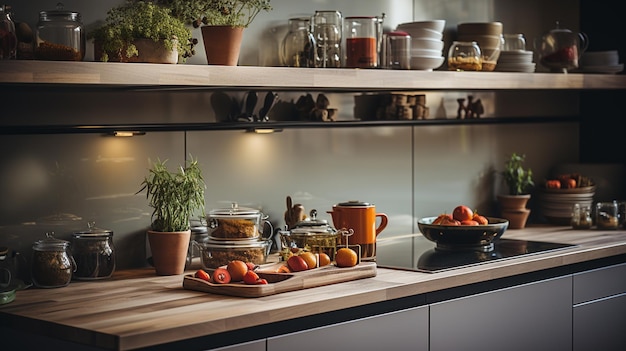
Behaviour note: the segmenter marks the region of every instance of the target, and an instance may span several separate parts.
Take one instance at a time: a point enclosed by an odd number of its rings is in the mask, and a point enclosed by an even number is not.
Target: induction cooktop
[[[387,240],[381,240],[377,245],[377,267],[410,270],[428,273],[433,273],[483,264],[491,262],[526,256],[574,247],[578,245],[560,243],[501,238],[495,242],[492,249],[461,250],[457,251],[443,250],[437,248],[435,243],[428,240],[420,234],[408,237],[394,238]],[[412,252],[408,252],[410,247]]]

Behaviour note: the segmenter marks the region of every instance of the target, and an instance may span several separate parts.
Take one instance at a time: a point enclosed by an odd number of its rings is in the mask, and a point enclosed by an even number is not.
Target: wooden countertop
[[[156,276],[153,269],[141,269],[116,272],[111,279],[99,281],[74,281],[67,287],[55,289],[29,289],[18,291],[15,301],[0,307],[0,315],[4,324],[20,330],[113,350],[128,350],[209,335],[327,312],[415,295],[458,286],[547,269],[626,253],[626,231],[573,230],[568,227],[546,226],[507,231],[504,237],[518,239],[578,244],[571,248],[432,274],[379,268],[376,277],[257,298],[238,298],[182,289],[183,276]]]

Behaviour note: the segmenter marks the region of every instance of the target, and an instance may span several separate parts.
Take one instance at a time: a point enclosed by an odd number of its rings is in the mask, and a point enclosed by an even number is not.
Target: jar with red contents
[[[375,68],[379,66],[378,57],[378,25],[379,19],[374,16],[361,16],[357,17],[345,17],[344,35],[346,39],[345,45],[346,49],[346,57],[345,66],[349,68]]]

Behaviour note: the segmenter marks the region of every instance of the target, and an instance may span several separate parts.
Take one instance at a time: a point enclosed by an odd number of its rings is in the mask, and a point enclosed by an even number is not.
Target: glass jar
[[[315,67],[315,39],[310,29],[310,18],[305,17],[289,18],[289,30],[282,42],[281,51],[281,65],[289,67]]]
[[[73,277],[80,280],[90,280],[105,279],[111,277],[116,268],[115,252],[115,248],[113,244],[113,232],[109,230],[95,228],[95,223],[90,221],[88,230],[73,233],[72,244],[72,253],[76,263],[76,271]]]
[[[596,205],[596,225],[597,229],[606,230],[618,229],[619,225],[618,205],[617,201],[611,201],[607,202],[598,202]]]
[[[408,33],[400,31],[395,31],[383,35],[384,39],[383,40],[382,67],[389,69],[410,69],[411,51],[411,37]]]
[[[76,12],[63,10],[63,4],[58,2],[56,10],[46,11],[39,12],[39,19],[36,29],[36,39],[35,58],[41,60],[68,61],[82,61],[85,54],[85,35],[80,13]]]
[[[474,41],[470,42],[462,41],[454,41],[452,45],[450,46],[448,56],[448,68],[452,71],[482,71],[482,62],[483,60],[481,50],[478,44]]]
[[[371,16],[363,16],[361,17],[346,17],[344,35],[346,39],[346,62],[345,66],[349,68],[374,68],[378,67],[377,32],[377,28],[378,18]]]
[[[589,206],[581,205],[577,203],[573,205],[572,215],[571,222],[573,229],[591,229],[593,222],[591,216],[591,211]]]
[[[75,261],[69,251],[70,242],[54,238],[53,233],[46,233],[46,238],[35,242],[32,247],[33,251],[31,267],[32,279],[35,286],[42,288],[55,288],[67,286],[70,283],[73,273],[76,269]]]
[[[16,59],[17,41],[16,30],[15,25],[11,18],[10,13],[11,6],[7,5],[0,5],[0,60]]]
[[[316,11],[313,17],[313,32],[316,45],[316,67],[327,68],[340,68],[342,64],[342,55],[341,50],[343,18],[341,12],[337,11]]]
[[[199,223],[196,225],[191,225],[191,237],[188,249],[186,264],[186,268],[188,269],[192,268],[195,259],[201,259],[201,253],[197,246],[192,243],[194,242],[202,244],[208,242],[210,238],[206,224]]]

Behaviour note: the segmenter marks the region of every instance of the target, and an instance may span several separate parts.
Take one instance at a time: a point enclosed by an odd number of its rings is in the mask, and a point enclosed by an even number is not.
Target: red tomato
[[[258,279],[255,284],[259,285],[263,285],[268,284],[268,281],[266,279],[260,278],[262,279]]]
[[[561,183],[560,181],[555,179],[550,179],[552,180],[547,180],[545,184],[546,188],[553,189],[557,189],[561,188]]]
[[[254,263],[250,262],[245,262],[248,268],[248,270],[253,270],[257,267],[256,266]]]
[[[229,273],[227,269],[223,268],[216,268],[213,273],[212,280],[214,283],[221,284],[226,284],[230,283],[231,279],[230,273]]]
[[[479,223],[477,221],[473,220],[463,220],[465,221],[461,221],[460,224],[466,226],[472,226],[479,225]]]
[[[251,270],[250,270],[248,271],[247,271],[243,278],[244,283],[249,284],[256,284],[257,280],[259,280],[259,278],[258,274]]]
[[[303,258],[296,255],[295,255],[288,258],[287,263],[288,266],[292,272],[296,272],[303,271],[308,269],[308,266],[306,262]]]
[[[471,220],[473,217],[473,212],[469,207],[462,205],[460,205],[454,208],[452,215],[453,219],[454,219],[461,222],[465,220]]]
[[[483,216],[476,213],[475,213],[472,220],[477,222],[480,225],[487,225],[488,223],[488,222],[487,218]]]
[[[440,222],[440,225],[453,226],[455,226],[460,225],[460,221],[458,221],[454,219],[447,217],[446,218],[442,218],[444,219]]]
[[[446,219],[448,219],[452,220],[452,216],[450,214],[446,214],[444,213],[445,214],[441,214],[431,223],[434,224],[439,224]]]
[[[207,281],[210,281],[210,277],[209,275],[206,271],[202,270],[199,270],[195,272],[194,277]]]
[[[572,188],[576,188],[576,180],[571,178],[567,179],[565,179],[561,180],[561,188],[569,189]]]

